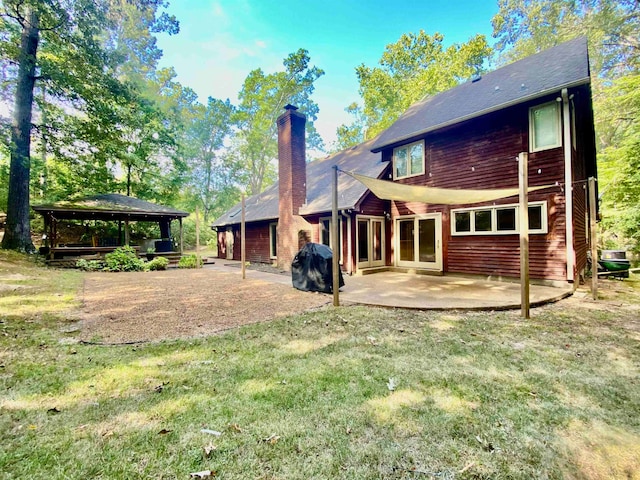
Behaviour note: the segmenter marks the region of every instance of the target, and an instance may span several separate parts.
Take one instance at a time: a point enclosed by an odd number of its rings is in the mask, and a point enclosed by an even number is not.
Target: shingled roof
[[[183,218],[189,215],[188,213],[165,206],[119,194],[104,194],[80,198],[75,200],[62,201],[50,204],[32,206],[33,210],[41,214],[51,213],[58,219],[67,218],[90,219],[111,219],[116,217],[134,220],[171,219]]]
[[[300,215],[316,214],[330,211],[332,207],[332,184],[333,166],[337,164],[341,170],[351,171],[375,178],[379,177],[389,163],[381,161],[380,156],[371,152],[374,139],[328,157],[310,162],[306,167],[307,187],[307,203],[300,208]],[[277,182],[261,193],[248,198],[245,205],[245,222],[277,219],[279,215],[278,204],[279,186]],[[338,206],[339,210],[355,208],[368,190],[362,183],[347,175],[339,175],[339,191]],[[238,203],[215,221],[212,226],[219,227],[241,223],[241,204]]]
[[[586,37],[579,37],[503,67],[437,95],[426,98],[410,107],[399,119],[380,135],[373,145],[372,152],[378,152],[385,148],[405,143],[426,133],[520,103],[528,101],[568,87],[589,83],[590,77]]]

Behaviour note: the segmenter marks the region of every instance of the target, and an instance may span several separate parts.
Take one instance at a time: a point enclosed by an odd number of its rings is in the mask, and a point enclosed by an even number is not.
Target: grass
[[[0,439],[0,478],[181,479],[193,472],[212,470],[219,479],[367,479],[464,478],[472,479],[591,478],[640,478],[640,309],[640,280],[613,283],[618,292],[604,291],[606,306],[584,302],[533,310],[533,320],[524,322],[514,313],[415,312],[358,307],[328,309],[244,328],[206,339],[111,347],[75,343],[68,312],[80,277],[75,273],[42,269],[12,261],[29,280],[16,278],[5,256],[0,272],[3,284],[24,285],[41,298],[33,303],[16,291],[0,302]],[[203,428],[221,432],[220,437],[202,432]]]

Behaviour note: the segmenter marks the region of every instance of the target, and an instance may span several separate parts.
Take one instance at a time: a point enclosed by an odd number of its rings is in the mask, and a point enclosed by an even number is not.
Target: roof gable
[[[333,166],[337,164],[341,170],[354,171],[377,179],[387,166],[388,162],[381,162],[380,155],[370,152],[375,139],[330,156],[310,162],[306,166],[306,184],[307,201],[300,209],[299,214],[308,215],[329,212],[332,207],[332,184]],[[276,220],[279,215],[278,207],[279,185],[277,181],[261,193],[247,198],[245,204],[245,221]],[[364,185],[349,176],[341,175],[339,179],[339,188],[338,209],[350,209],[355,207],[368,190]],[[240,223],[241,206],[239,202],[217,219],[212,226],[217,227]]]
[[[422,134],[539,97],[567,87],[588,83],[590,78],[586,37],[579,37],[573,40],[566,42],[488,73],[478,79],[472,80],[437,95],[426,98],[412,106],[393,124],[378,137],[372,148],[373,153],[415,138]]]

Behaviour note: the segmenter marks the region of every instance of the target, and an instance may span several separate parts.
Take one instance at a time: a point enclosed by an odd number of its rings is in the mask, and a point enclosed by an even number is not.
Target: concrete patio
[[[456,276],[435,276],[385,271],[369,275],[344,277],[345,285],[340,291],[340,304],[357,304],[425,310],[503,310],[520,308],[520,284],[506,281],[494,281]],[[564,288],[536,285],[530,285],[530,301],[532,307],[554,302],[571,295],[573,289],[568,285]],[[255,279],[288,285],[292,285],[291,276],[246,269],[246,278]],[[216,263],[205,268],[241,274],[240,262],[216,259]],[[332,295],[326,296],[330,302]]]

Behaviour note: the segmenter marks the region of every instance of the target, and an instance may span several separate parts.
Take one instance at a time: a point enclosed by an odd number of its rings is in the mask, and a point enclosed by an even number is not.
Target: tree
[[[31,252],[34,248],[30,237],[29,204],[30,152],[33,94],[36,77],[36,57],[44,14],[34,5],[25,5],[22,9],[20,3],[6,5],[5,16],[15,21],[20,27],[20,45],[17,54],[18,71],[15,101],[15,111],[11,134],[10,165],[6,227],[1,247]]]
[[[238,168],[234,163],[225,142],[232,133],[235,108],[228,99],[224,101],[209,97],[206,106],[198,104],[194,109],[194,115],[190,126],[187,131],[187,143],[191,148],[190,156],[191,178],[191,184],[202,208],[204,222],[208,222],[212,212],[218,210],[219,202],[232,190],[232,194],[238,192],[234,181]]]
[[[418,34],[411,33],[402,35],[396,43],[387,45],[377,67],[368,67],[362,64],[355,69],[359,82],[359,92],[364,104],[362,109],[352,106],[348,109],[356,115],[356,120],[352,126],[341,125],[338,129],[338,145],[349,146],[361,140],[362,136],[366,139],[372,138],[388,127],[412,104],[428,95],[432,95],[453,87],[461,81],[481,72],[483,64],[489,57],[491,50],[484,36],[476,35],[464,44],[454,44],[445,48],[443,35],[439,33],[430,35],[421,30]]]
[[[640,199],[638,169],[640,162],[640,57],[640,4],[634,0],[500,0],[500,9],[492,21],[498,49],[502,55],[502,61],[510,61],[535,53],[581,34],[588,35],[599,169],[599,187],[603,209],[602,228],[609,231],[605,237],[615,239],[617,246],[628,246],[640,252],[640,225],[637,213],[640,209]]]
[[[144,40],[139,45],[123,42],[127,47],[113,47],[118,25],[117,20],[122,12],[139,12],[147,21],[140,24],[145,32],[176,31],[177,25],[174,19],[157,11],[167,3],[161,0],[143,0],[136,2],[121,0],[4,0],[0,27],[0,57],[5,78],[3,95],[13,96],[15,105],[10,154],[11,158],[7,207],[7,222],[2,247],[26,251],[32,250],[29,219],[29,190],[31,159],[32,121],[35,111],[42,156],[46,161],[47,150],[57,158],[69,160],[71,170],[77,167],[101,173],[101,180],[108,183],[111,172],[110,159],[127,144],[122,141],[124,121],[134,118],[126,113],[140,100],[141,83],[127,79],[123,51],[136,52],[138,58],[149,60],[157,57],[153,36],[138,35]],[[42,96],[35,99],[38,108],[34,110],[34,93],[37,83],[42,86]],[[136,35],[130,34],[125,38],[134,39]]]
[[[284,106],[288,104],[296,105],[307,117],[306,131],[307,135],[307,147],[323,149],[322,141],[315,129],[313,122],[317,119],[318,106],[311,98],[314,88],[314,82],[325,73],[317,67],[310,67],[310,58],[307,50],[301,49],[287,57],[283,63],[286,70],[266,75],[261,69],[252,70],[244,81],[239,97],[240,103],[237,110],[236,120],[239,126],[238,143],[238,154],[243,164],[244,175],[249,189],[249,194],[256,194],[260,192],[275,179],[276,170],[274,161],[277,156],[277,132],[276,119],[283,111]]]

